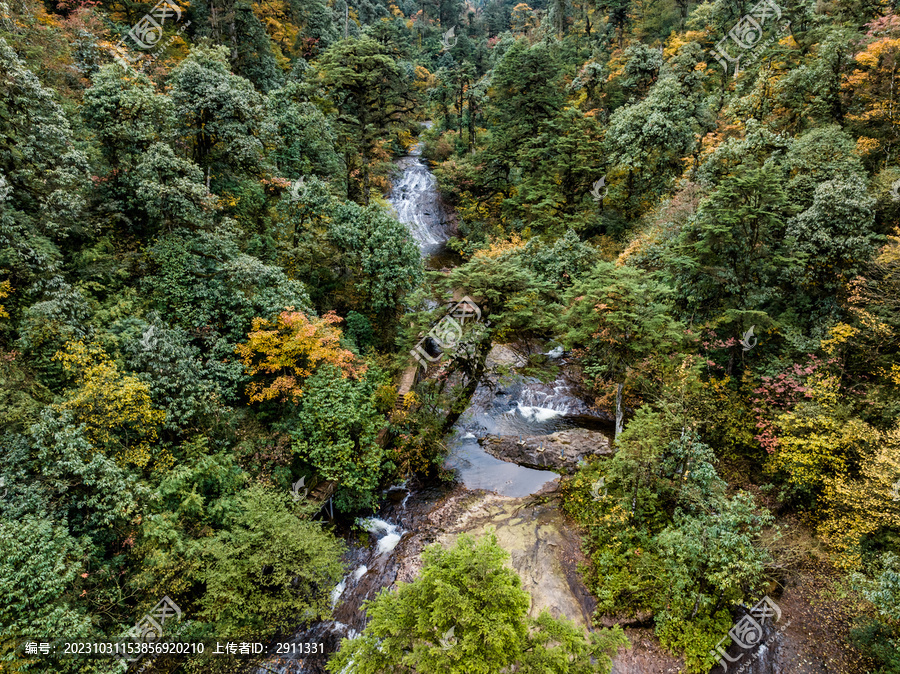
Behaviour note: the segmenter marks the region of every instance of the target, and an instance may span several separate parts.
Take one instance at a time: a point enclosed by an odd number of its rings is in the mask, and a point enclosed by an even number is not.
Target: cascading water
[[[573,395],[563,377],[546,385],[534,378],[514,377],[508,381],[479,385],[466,412],[459,420],[449,444],[448,467],[455,468],[459,479],[466,488],[491,490],[506,496],[525,496],[536,492],[559,475],[547,470],[536,470],[496,459],[482,449],[477,440],[487,434],[510,435],[533,435],[546,434],[572,426],[571,416],[588,413],[587,407]],[[381,589],[392,586],[397,579],[398,561],[395,549],[406,535],[417,536],[417,528],[426,526],[430,509],[451,487],[447,485],[420,485],[413,491],[404,484],[386,489],[379,517],[360,518],[356,523],[370,535],[369,546],[361,546],[354,541],[345,557],[348,573],[332,591],[333,618],[298,632],[292,639],[298,643],[325,643],[327,653],[333,653],[342,638],[353,638],[365,629],[365,615],[361,608],[364,601],[374,598]],[[421,159],[421,145],[417,143],[408,156],[396,162],[403,172],[391,194],[390,201],[426,256],[441,249],[447,238],[446,220],[436,188],[436,180]],[[296,660],[288,666],[268,664],[257,672],[320,674],[324,672],[324,660]],[[562,355],[561,348],[546,354],[555,359]]]
[[[349,571],[331,593],[333,619],[321,622],[296,635],[293,640],[298,643],[309,643],[326,644],[326,652],[333,652],[342,638],[354,638],[365,628],[365,617],[360,608],[363,601],[373,598],[381,588],[393,582],[392,553],[405,532],[400,525],[380,517],[359,518],[356,523],[374,539],[374,544],[367,547],[351,546],[345,558]],[[276,672],[283,674],[295,673],[318,674],[324,671],[324,659],[299,656],[289,663],[275,664],[271,661],[257,670],[257,674]]]
[[[398,220],[407,225],[412,235],[417,241],[424,257],[439,251],[448,238],[447,231],[446,216],[437,190],[435,177],[421,159],[422,143],[418,142],[412,147],[408,155],[397,161],[397,167],[403,171],[402,176],[395,184],[388,200],[396,211]]]
[[[376,548],[376,554],[381,555],[391,552],[399,542],[402,536],[402,530],[397,526],[379,518],[367,518],[357,522],[365,529],[376,536],[380,535]]]
[[[352,545],[345,560],[351,570],[332,591],[333,620],[321,622],[295,635],[295,642],[326,643],[328,652],[333,652],[341,638],[355,636],[365,628],[365,619],[360,607],[365,600],[374,597],[381,588],[393,585],[396,573],[392,559],[393,552],[405,533],[400,525],[387,518],[369,517],[356,522],[376,540],[369,549]],[[436,188],[436,179],[421,159],[422,147],[421,142],[413,146],[407,156],[398,160],[396,165],[403,173],[395,183],[388,201],[395,210],[399,221],[405,224],[418,243],[423,256],[428,256],[441,251],[447,239],[446,216]],[[318,674],[324,671],[321,662],[293,662],[290,667],[269,665],[258,670],[259,674],[266,672]],[[403,493],[402,502],[388,508],[395,518],[405,516],[409,490],[402,486],[390,488],[385,494],[386,500],[391,501],[394,494]]]
[[[546,435],[583,424],[582,418],[590,415],[590,409],[573,394],[569,385],[562,376],[547,385],[532,377],[514,376],[480,385],[471,400],[468,408],[457,423],[454,436],[450,440],[447,467],[456,470],[458,477],[468,489],[489,489],[506,496],[519,497],[534,493],[559,476],[556,472],[528,468],[496,458],[485,451],[478,441],[488,435],[524,437]]]

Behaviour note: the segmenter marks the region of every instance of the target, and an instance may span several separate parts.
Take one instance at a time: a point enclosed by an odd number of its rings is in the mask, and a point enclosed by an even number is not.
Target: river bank
[[[562,354],[554,354],[556,377],[544,382],[519,370],[526,364],[512,345],[495,345],[488,356],[485,375],[447,439],[446,467],[456,478],[451,483],[414,480],[384,490],[381,506],[374,515],[340,527],[350,547],[345,557],[348,573],[333,593],[334,617],[294,636],[295,641],[321,643],[332,653],[342,638],[352,638],[366,627],[363,603],[400,582],[412,582],[421,568],[421,551],[429,544],[449,545],[462,533],[479,536],[491,531],[511,556],[510,563],[531,596],[531,615],[546,609],[555,617],[564,616],[588,629],[616,623],[617,618],[594,615],[595,602],[584,583],[579,568],[588,562],[582,551],[582,532],[565,519],[558,505],[557,489],[562,475],[576,469],[579,461],[599,459],[612,455],[611,419],[597,414],[576,394]],[[421,158],[420,144],[397,163],[403,172],[389,198],[399,216],[419,243],[424,257],[440,253],[448,232],[433,177]],[[659,674],[683,671],[684,661],[663,650],[653,632],[652,616],[636,616],[626,630],[632,647],[620,650],[614,661],[613,674]],[[805,666],[821,661],[810,654],[796,628],[785,635],[782,649],[771,649],[755,660],[753,674],[777,674],[802,653]],[[313,674],[324,672],[324,660],[298,662],[273,671]]]

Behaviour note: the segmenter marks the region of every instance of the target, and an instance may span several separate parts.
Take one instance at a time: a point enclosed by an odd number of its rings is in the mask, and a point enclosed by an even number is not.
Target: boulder
[[[574,472],[580,460],[595,457],[605,457],[613,454],[610,438],[603,432],[579,428],[555,432],[549,435],[525,436],[503,436],[489,435],[479,440],[484,450],[496,458],[530,468],[550,470],[562,473],[570,473]]]

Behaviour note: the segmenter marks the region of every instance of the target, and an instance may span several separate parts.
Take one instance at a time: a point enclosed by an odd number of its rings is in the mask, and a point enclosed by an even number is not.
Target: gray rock
[[[604,432],[577,428],[538,436],[501,436],[489,435],[479,440],[486,452],[499,459],[532,468],[551,470],[562,473],[573,473],[581,459],[610,456],[614,453],[610,439]]]

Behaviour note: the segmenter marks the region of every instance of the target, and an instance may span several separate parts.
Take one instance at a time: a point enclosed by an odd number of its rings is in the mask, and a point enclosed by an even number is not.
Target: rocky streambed
[[[545,435],[515,436],[502,436],[488,435],[480,440],[481,445],[487,453],[499,459],[527,467],[542,470],[551,470],[559,473],[572,474],[583,461],[611,456],[614,452],[608,434],[581,428],[574,428]]]
[[[530,595],[532,616],[545,609],[555,616],[564,616],[589,629],[615,624],[616,620],[601,617],[596,625],[592,620],[595,604],[580,575],[579,566],[584,560],[579,531],[562,516],[556,492],[561,475],[572,473],[580,463],[611,456],[612,419],[593,410],[577,396],[558,348],[546,353],[557,366],[558,376],[550,382],[520,373],[526,361],[513,347],[496,345],[487,358],[488,376],[476,391],[448,440],[447,467],[455,472],[456,483],[419,483],[396,485],[384,491],[380,511],[343,530],[350,546],[345,561],[349,572],[333,592],[334,617],[294,634],[295,643],[324,643],[327,653],[334,652],[343,638],[352,638],[366,627],[364,602],[397,582],[414,580],[421,568],[421,552],[430,543],[448,546],[463,532],[477,536],[492,532],[510,555],[509,565],[518,573]],[[415,146],[409,156],[398,163],[403,173],[390,198],[401,221],[407,224],[425,256],[439,254],[448,232],[432,174],[420,158],[421,146]],[[683,672],[684,662],[663,650],[653,634],[650,616],[636,616],[625,629],[632,648],[621,649],[614,660],[613,674],[657,674]],[[324,657],[293,656],[291,660],[265,663],[257,672],[324,674]],[[798,661],[797,652],[787,649],[792,658],[776,657],[777,645],[753,665],[752,674],[776,674],[786,670],[784,660]],[[799,644],[799,637],[788,635],[786,645]],[[803,667],[794,671],[813,672]]]

